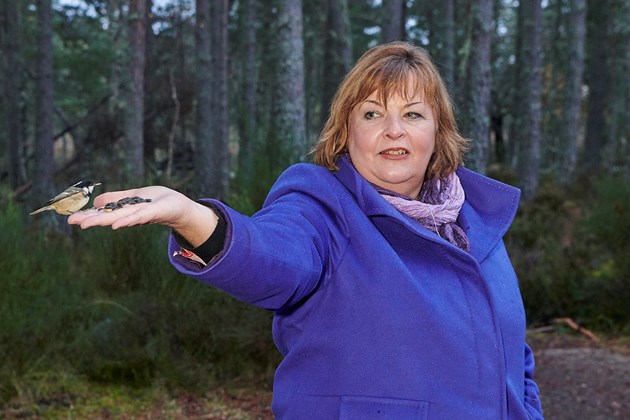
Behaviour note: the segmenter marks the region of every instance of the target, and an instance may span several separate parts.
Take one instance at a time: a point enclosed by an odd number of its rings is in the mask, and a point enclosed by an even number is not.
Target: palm
[[[187,208],[191,201],[184,195],[168,188],[157,186],[153,186],[136,189],[104,193],[94,199],[94,208],[101,208],[108,203],[117,201],[126,197],[139,196],[152,202],[125,206],[119,209],[109,212],[94,209],[74,214],[67,221],[72,224],[80,224],[83,229],[94,226],[111,226],[115,229],[125,227],[147,224],[161,224],[171,227],[184,223]]]

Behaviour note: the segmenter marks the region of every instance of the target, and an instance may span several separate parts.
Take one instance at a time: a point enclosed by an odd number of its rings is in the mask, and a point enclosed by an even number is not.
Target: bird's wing
[[[45,204],[46,206],[54,203],[77,193],[82,193],[82,188],[70,187],[50,200]]]
[[[52,209],[49,205],[42,207],[30,213],[30,215],[32,215],[40,213],[47,210],[51,210]]]

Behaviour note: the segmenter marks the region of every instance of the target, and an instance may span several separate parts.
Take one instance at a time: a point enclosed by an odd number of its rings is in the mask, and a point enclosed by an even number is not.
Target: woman
[[[87,211],[71,215],[68,221],[83,228],[110,224],[114,229],[148,223],[161,223],[174,229],[169,245],[172,264],[181,272],[208,283],[248,303],[275,311],[273,337],[284,357],[275,374],[273,409],[277,418],[300,419],[515,419],[542,418],[537,386],[533,380],[534,356],[525,342],[525,317],[517,280],[501,239],[516,214],[519,191],[460,167],[466,142],[457,132],[451,103],[440,76],[425,51],[407,43],[392,43],[373,48],[360,59],[342,83],[334,99],[329,119],[314,152],[316,164],[297,164],[286,170],[275,183],[261,211],[249,218],[212,199],[195,202],[164,186],[102,194],[94,200],[96,206],[135,194],[153,201],[110,212]]]

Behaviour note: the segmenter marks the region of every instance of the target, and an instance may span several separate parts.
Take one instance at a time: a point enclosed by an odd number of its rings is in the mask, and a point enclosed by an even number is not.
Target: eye
[[[380,115],[377,111],[366,111],[364,115],[364,119],[369,120],[370,120],[374,119]]]
[[[422,119],[423,117],[421,113],[411,111],[409,112],[408,112],[404,115],[409,119],[415,120],[418,119]]]

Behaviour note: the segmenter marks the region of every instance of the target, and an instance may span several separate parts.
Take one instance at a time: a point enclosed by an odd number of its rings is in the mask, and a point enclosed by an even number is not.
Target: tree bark
[[[609,141],[606,124],[607,100],[610,61],[609,54],[610,48],[608,30],[611,18],[608,13],[610,7],[609,0],[604,1],[592,1],[589,6],[591,21],[589,25],[588,52],[589,57],[587,73],[589,91],[585,141],[582,157],[583,164],[590,170],[599,170],[602,160],[602,151]]]
[[[444,0],[439,3],[439,14],[437,27],[439,31],[438,38],[442,41],[436,61],[449,92],[453,94],[455,86],[456,53],[455,34],[455,0]]]
[[[609,107],[609,111],[607,115],[607,129],[609,142],[604,149],[603,164],[611,172],[619,172],[624,171],[630,176],[630,171],[626,163],[630,162],[628,143],[630,139],[630,125],[628,121],[628,105],[630,101],[630,83],[628,79],[630,72],[630,46],[628,42],[630,35],[630,0],[614,1],[608,11],[611,16],[609,51],[611,60],[607,103]]]
[[[564,94],[563,119],[564,123],[561,131],[559,151],[563,151],[561,158],[562,165],[557,177],[563,184],[569,184],[573,181],[577,163],[578,140],[580,132],[584,59],[584,48],[586,32],[586,0],[574,0],[570,5],[570,10],[568,18],[568,60],[566,72],[566,85]]]
[[[210,192],[212,196],[223,200],[227,199],[229,188],[229,168],[230,158],[228,150],[229,142],[228,95],[228,0],[213,0],[211,4],[211,15],[212,23],[210,24],[212,49],[211,54],[212,94],[211,98],[212,120],[212,140]]]
[[[322,128],[327,119],[332,99],[341,81],[351,68],[352,64],[352,44],[349,21],[347,0],[328,0],[328,6],[326,39],[324,50],[324,70],[322,73],[322,89],[320,119]]]
[[[196,65],[196,136],[194,160],[196,193],[201,194],[210,194],[212,189],[212,171],[211,166],[213,150],[211,146],[213,137],[212,128],[212,86],[210,49],[211,39],[209,15],[210,11],[210,0],[196,0],[196,13],[195,36],[197,60]]]
[[[304,73],[304,53],[302,17],[302,0],[279,0],[276,23],[277,51],[278,56],[276,74],[275,93],[272,108],[272,118],[269,136],[269,146],[277,143],[278,147],[272,147],[275,153],[279,152],[276,158],[272,157],[272,167],[282,169],[288,164],[305,160],[308,149],[306,137],[305,120]]]
[[[517,163],[516,167],[523,191],[523,198],[528,199],[534,195],[538,187],[540,159],[541,121],[542,117],[541,108],[541,84],[542,54],[541,45],[542,9],[540,0],[520,0],[518,12],[520,41],[517,53],[516,65],[517,71],[517,92],[514,103],[515,117],[511,139],[515,144],[517,153],[516,158]]]
[[[240,79],[239,83],[241,91],[240,100],[240,109],[238,113],[239,139],[238,172],[241,184],[248,190],[253,180],[253,163],[254,145],[258,131],[258,114],[257,87],[258,83],[256,25],[252,23],[257,21],[258,9],[258,0],[243,0],[242,4],[239,36],[240,59],[242,66],[242,70],[239,75]]]
[[[127,111],[126,148],[126,182],[137,182],[145,177],[144,164],[144,84],[146,37],[147,7],[147,0],[130,0],[129,13],[128,38],[130,50],[130,71],[129,106]]]
[[[21,21],[17,2],[13,0],[4,0],[3,5],[3,50],[2,54],[4,91],[4,114],[8,152],[7,156],[8,160],[7,164],[8,172],[9,186],[14,190],[24,183],[26,179],[22,150],[24,146],[23,129],[21,116],[22,104],[21,95],[22,83],[21,76],[22,72],[21,57],[21,31],[20,27]]]
[[[37,74],[36,97],[36,111],[35,166],[34,177],[35,195],[35,203],[43,202],[50,197],[53,185],[52,178],[54,170],[53,135],[53,120],[54,110],[53,93],[54,89],[53,82],[53,63],[52,50],[53,46],[52,39],[53,34],[52,27],[52,0],[37,0],[38,27],[37,46]]]
[[[490,96],[491,74],[491,47],[493,28],[493,0],[480,0],[472,3],[472,31],[470,51],[466,71],[466,82],[463,125],[463,134],[472,140],[472,145],[468,160],[469,167],[484,174],[488,161],[489,137],[490,129]]]
[[[405,40],[405,0],[383,0],[382,4],[383,12],[382,17],[383,21],[381,29],[382,41],[384,42],[399,41]]]

